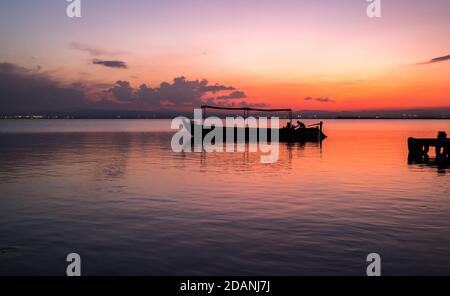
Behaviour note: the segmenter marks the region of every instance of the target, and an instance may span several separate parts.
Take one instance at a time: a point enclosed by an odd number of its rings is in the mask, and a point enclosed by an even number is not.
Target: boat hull
[[[306,128],[294,130],[289,130],[285,128],[278,129],[279,141],[282,142],[319,142],[327,137],[318,126],[313,128]],[[237,143],[238,135],[245,135],[245,140],[246,142],[250,141],[250,134],[253,136],[251,140],[260,140],[260,135],[266,135],[267,141],[271,141],[272,136],[272,132],[277,132],[271,129],[253,128],[221,127],[223,136],[224,138],[230,135],[233,135],[233,138]],[[202,139],[215,128],[209,128],[198,125],[191,123],[191,132],[193,136],[195,132],[200,131],[202,134]]]

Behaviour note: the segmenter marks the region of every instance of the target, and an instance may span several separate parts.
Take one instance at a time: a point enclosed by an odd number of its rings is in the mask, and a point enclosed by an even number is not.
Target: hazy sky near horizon
[[[179,95],[183,88],[171,80],[184,75],[188,81],[207,79],[211,85],[224,85],[222,98],[215,102],[224,104],[241,103],[307,109],[342,110],[357,109],[437,107],[450,106],[450,0],[382,0],[382,19],[367,18],[366,9],[369,4],[366,0],[174,0],[155,1],[82,0],[82,18],[70,20],[65,13],[67,2],[63,0],[8,0],[0,3],[0,63],[16,65],[15,75],[36,81],[36,76],[63,85],[77,84],[88,99],[96,100],[108,98],[129,101],[131,95],[143,84],[153,88],[151,98],[166,106],[181,104],[198,103],[197,98],[171,101],[170,94]],[[170,90],[163,96],[164,87],[159,84],[164,81],[169,82]],[[195,93],[206,100],[213,97],[209,92]],[[113,87],[117,80],[127,83]]]

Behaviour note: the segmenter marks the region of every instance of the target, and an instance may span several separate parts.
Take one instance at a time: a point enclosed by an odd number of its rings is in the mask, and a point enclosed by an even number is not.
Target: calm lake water
[[[321,144],[291,145],[281,144],[279,161],[273,164],[261,164],[257,153],[173,153],[170,147],[171,136],[169,120],[61,120],[17,121],[1,120],[0,125],[0,275],[65,275],[67,253],[75,252],[81,254],[83,275],[365,275],[367,254],[374,252],[381,254],[383,275],[450,275],[450,170],[431,166],[407,164],[407,137],[435,137],[440,129],[450,133],[450,121],[354,120],[325,120],[325,132],[329,137]]]

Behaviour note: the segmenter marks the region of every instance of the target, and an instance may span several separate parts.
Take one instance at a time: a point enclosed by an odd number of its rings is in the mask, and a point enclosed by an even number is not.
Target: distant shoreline
[[[23,116],[18,117],[10,116],[0,117],[0,120],[170,120],[175,117],[62,117],[64,116],[58,117],[45,117]],[[308,117],[298,118],[293,118],[293,120],[450,120],[450,116],[448,117],[416,117],[412,118],[392,117],[384,117],[378,116],[380,117],[320,117],[312,118]],[[279,118],[287,120],[290,118]]]

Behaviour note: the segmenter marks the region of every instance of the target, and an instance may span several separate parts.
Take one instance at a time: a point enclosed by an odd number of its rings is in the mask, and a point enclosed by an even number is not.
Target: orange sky
[[[65,3],[56,6],[53,1],[44,0],[39,5],[25,1],[12,1],[1,11],[0,32],[5,37],[0,50],[0,62],[10,62],[32,69],[38,69],[65,83],[81,82],[87,85],[112,85],[118,80],[127,80],[136,89],[143,83],[153,87],[180,75],[192,80],[205,78],[213,84],[217,83],[232,86],[246,94],[245,102],[300,109],[345,110],[389,108],[413,108],[450,106],[450,59],[428,64],[418,64],[450,54],[450,2],[445,0],[427,1],[412,0],[382,1],[382,19],[371,19],[366,16],[367,2],[362,0],[336,1],[309,1],[305,0],[221,1],[138,1],[126,4],[121,1],[96,0],[84,3],[82,19],[68,19],[64,14]],[[114,69],[91,64],[93,59],[125,61],[128,69]]]

